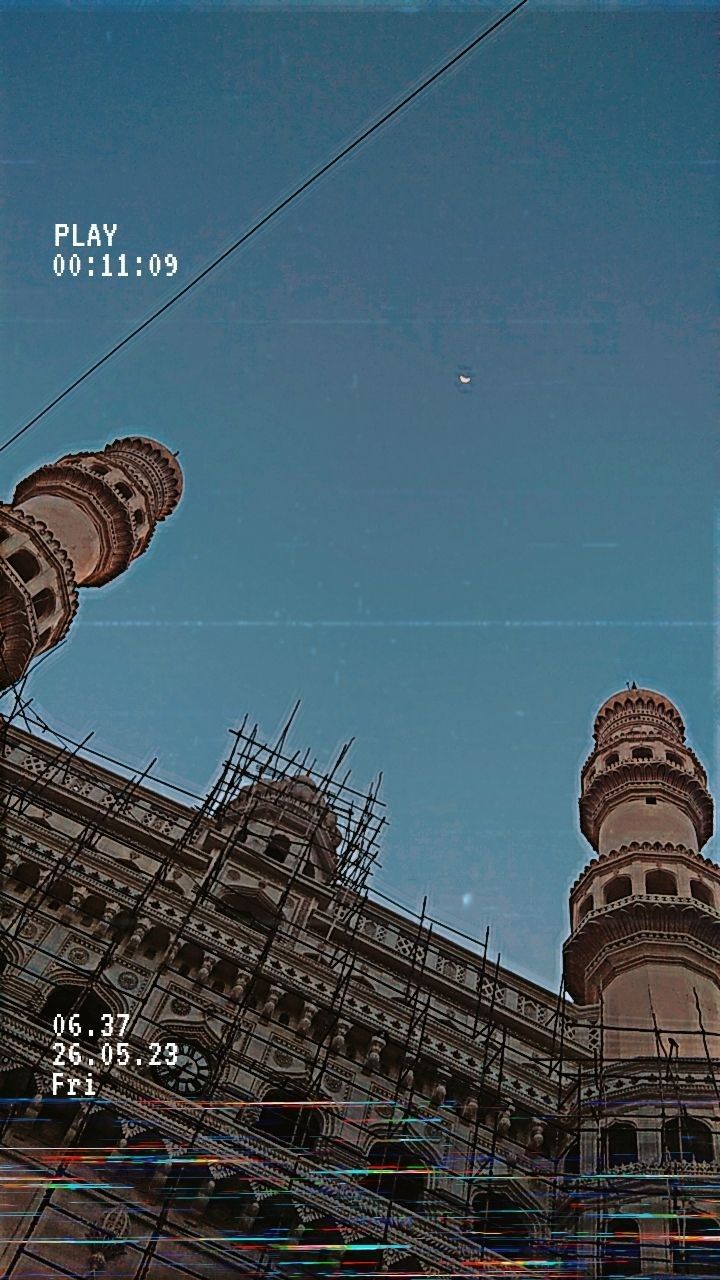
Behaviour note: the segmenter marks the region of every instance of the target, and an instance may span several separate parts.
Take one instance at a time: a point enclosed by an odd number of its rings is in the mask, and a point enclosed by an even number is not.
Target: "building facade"
[[[12,719],[3,724],[2,946],[2,1112],[5,1189],[0,1266],[2,1276],[98,1276],[176,1280],[180,1277],[525,1274],[578,1276],[720,1275],[720,870],[701,853],[713,825],[705,770],[687,745],[680,713],[667,697],[633,687],[604,702],[595,721],[595,743],[581,778],[580,822],[593,854],[571,889],[564,991],[552,993],[491,962],[485,949],[372,896],[370,876],[376,805],[242,733],[214,791],[201,803],[178,797]]]
[[[714,822],[705,769],[687,744],[681,716],[668,697],[632,686],[604,702],[594,722],[594,746],[581,776],[580,826],[594,853],[572,887],[562,990],[554,993],[492,963],[484,946],[373,895],[370,874],[382,819],[374,791],[363,797],[336,779],[344,754],[326,775],[243,727],[210,795],[191,798],[97,757],[54,733],[20,697],[0,725],[2,756],[0,843],[0,1110],[5,1191],[0,1236],[1,1276],[177,1280],[181,1277],[439,1275],[533,1273],[574,1277],[720,1275],[720,869],[701,853]],[[69,455],[21,480],[10,505],[0,505],[0,687],[16,692],[33,659],[60,642],[72,621],[78,586],[100,586],[128,568],[181,497],[182,475],[175,456],[154,441],[132,436],[96,452]]]

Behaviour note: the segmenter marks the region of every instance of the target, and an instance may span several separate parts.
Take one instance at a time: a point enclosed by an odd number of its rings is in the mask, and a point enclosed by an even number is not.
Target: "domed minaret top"
[[[713,833],[713,807],[703,766],[686,743],[683,719],[671,699],[650,689],[632,687],[610,696],[600,707],[594,725],[595,748],[583,767],[580,803],[580,824],[583,834],[600,854],[637,841],[670,841],[698,851]]]
[[[608,747],[628,733],[632,735],[657,733],[672,742],[682,744],[685,739],[685,726],[677,709],[669,699],[660,693],[632,685],[626,690],[613,695],[602,704],[596,716],[594,726],[594,740],[599,749]]]
[[[0,688],[8,687],[23,675],[33,657],[57,644],[65,636],[77,608],[77,587],[101,586],[118,576],[146,549],[156,526],[172,512],[180,499],[183,485],[182,472],[175,456],[163,444],[141,437],[118,439],[99,451],[70,454],[33,472],[18,483],[11,505],[0,504]]]

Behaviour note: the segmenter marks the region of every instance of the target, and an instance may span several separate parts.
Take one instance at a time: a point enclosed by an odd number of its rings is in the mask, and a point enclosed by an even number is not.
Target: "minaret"
[[[77,587],[101,586],[118,576],[146,549],[157,523],[172,513],[182,493],[182,472],[174,455],[166,447],[148,438],[130,437],[109,443],[102,451],[66,455],[54,463],[41,467],[18,483],[11,505],[0,504],[0,689],[10,686],[24,674],[33,657],[55,646],[65,636],[77,608]]]
[[[595,747],[582,770],[579,826],[598,855],[588,864],[570,891],[571,935],[564,948],[566,986],[575,1002],[599,1006],[605,1032],[604,1051],[608,1058],[654,1057],[656,1053],[702,1058],[706,1051],[699,1029],[720,1034],[720,868],[699,852],[712,833],[713,807],[703,766],[686,743],[682,717],[667,696],[633,687],[608,698],[599,709],[594,728]],[[711,1054],[718,1054],[720,1042],[713,1034],[708,1042]]]

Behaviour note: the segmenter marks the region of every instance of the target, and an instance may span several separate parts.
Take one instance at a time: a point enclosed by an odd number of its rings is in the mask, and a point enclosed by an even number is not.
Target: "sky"
[[[195,791],[209,787],[245,712],[272,738],[297,698],[303,699],[292,741],[324,762],[351,736],[353,781],[363,788],[381,771],[388,820],[375,887],[415,909],[427,894],[429,913],[500,951],[503,963],[552,988],[558,983],[569,886],[591,853],[577,830],[578,777],[598,704],[630,679],[673,696],[713,780],[715,436],[717,405],[710,264],[716,245],[718,99],[713,8],[529,7],[258,234],[203,283],[0,456],[3,498],[24,473],[73,449],[93,449],[122,434],[148,434],[178,450],[187,485],[181,505],[134,567],[108,588],[84,591],[70,640],[32,675],[25,691],[52,727],[138,767],[158,756],[158,773]],[[499,12],[494,7],[238,10],[94,5],[72,12],[53,6],[1,7],[0,374],[7,436]],[[53,275],[54,224],[117,223],[114,252],[178,257],[175,279]]]

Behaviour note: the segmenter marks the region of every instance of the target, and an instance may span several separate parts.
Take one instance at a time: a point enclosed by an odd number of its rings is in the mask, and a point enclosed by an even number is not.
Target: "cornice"
[[[691,947],[707,960],[712,955],[716,972],[720,953],[720,912],[695,899],[664,895],[633,895],[590,912],[566,942],[563,949],[566,983],[573,998],[584,999],[588,980],[612,951],[642,942],[649,954],[664,947],[664,958],[670,962],[669,950]]]
[[[681,844],[654,842],[631,842],[616,849],[606,851],[597,855],[586,865],[570,887],[570,894],[572,901],[581,896],[579,892],[580,887],[585,887],[595,872],[615,863],[620,864],[634,859],[638,854],[650,857],[654,855],[677,855],[684,861],[720,875],[720,866],[704,855]]]
[[[581,831],[593,847],[597,848],[600,825],[607,813],[618,804],[632,797],[634,791],[640,798],[650,787],[687,813],[694,825],[700,846],[707,842],[713,831],[713,801],[707,789],[697,777],[667,761],[654,759],[646,761],[627,760],[597,774],[588,785],[579,802]]]

